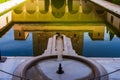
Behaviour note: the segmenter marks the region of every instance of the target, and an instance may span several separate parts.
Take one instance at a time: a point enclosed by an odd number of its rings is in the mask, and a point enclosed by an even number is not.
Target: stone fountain
[[[106,70],[99,64],[96,62],[81,56],[77,55],[77,52],[76,54],[74,49],[73,51],[72,45],[70,39],[71,38],[66,37],[66,36],[59,33],[57,33],[57,34],[50,38],[49,37],[48,44],[47,48],[44,53],[40,56],[35,57],[27,61],[26,61],[17,67],[15,71],[14,70],[14,75],[18,75],[18,76],[22,77],[22,80],[28,80],[26,79],[37,80],[108,80],[108,76],[100,77],[101,76],[107,74]],[[13,76],[12,80],[21,80],[20,78],[16,77]]]

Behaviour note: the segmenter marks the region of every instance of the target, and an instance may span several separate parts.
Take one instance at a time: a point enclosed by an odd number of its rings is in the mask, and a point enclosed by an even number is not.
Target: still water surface
[[[0,38],[0,47],[1,55],[6,56],[34,56],[42,54],[47,47],[47,45],[48,39],[54,35],[59,32],[60,33],[65,35],[70,38],[72,42],[73,48],[79,55],[91,57],[120,57],[120,50],[119,52],[120,44],[120,33],[110,27],[106,21],[106,13],[108,13],[101,8],[89,2],[87,2],[83,0],[79,1],[80,0],[71,0],[65,1],[67,0],[61,0],[61,1],[58,5],[57,2],[55,2],[59,0],[51,0],[51,2],[48,0],[30,0],[16,8],[12,11],[14,25]],[[42,5],[38,5],[41,4],[42,2]],[[34,5],[32,6],[29,5]]]

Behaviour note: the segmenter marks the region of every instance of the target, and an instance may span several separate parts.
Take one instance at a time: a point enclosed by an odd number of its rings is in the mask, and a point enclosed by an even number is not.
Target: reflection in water
[[[92,31],[88,33],[91,39],[94,40],[104,40],[104,27],[102,26],[98,27],[95,27],[95,30]]]
[[[86,22],[100,21],[104,21],[98,16],[95,15],[98,14],[105,14],[103,13],[102,12],[102,8],[100,11],[100,8],[95,6],[93,6],[93,4],[88,1],[80,0],[59,0],[61,1],[55,0],[37,0],[31,1],[33,0],[28,0],[27,2],[20,6],[16,9],[14,9],[13,16],[13,21],[21,22],[22,21],[28,22],[35,21],[39,22],[48,21],[62,21],[60,22],[67,21],[74,21],[81,22],[88,21]],[[22,12],[24,13],[21,13]]]
[[[90,2],[86,0],[83,0],[82,4],[83,8],[83,11],[81,11],[85,14],[90,14],[92,10],[92,7]]]
[[[65,12],[65,3],[66,5],[65,1],[67,0],[60,0],[62,1],[55,0],[51,0],[52,6],[52,12],[53,16],[57,18],[62,18],[60,17],[64,16]]]
[[[111,32],[109,32],[110,37],[110,41],[114,38],[114,34]]]
[[[94,5],[87,0],[60,0],[60,2],[57,0],[27,0],[24,4],[19,6],[15,9],[13,10],[12,15],[12,21],[15,22],[24,22],[24,24],[18,23],[20,24],[14,24],[14,31],[12,31],[12,29],[2,37],[0,37],[0,44],[4,46],[0,47],[3,54],[9,53],[13,54],[15,50],[15,54],[19,52],[16,50],[19,50],[20,55],[32,55],[32,51],[33,52],[35,56],[41,54],[45,51],[47,47],[48,39],[57,33],[63,34],[70,38],[72,43],[73,48],[79,55],[90,56],[120,56],[120,55],[118,55],[120,45],[116,45],[120,43],[119,37],[120,35],[120,31],[114,31],[110,28],[104,26],[108,26],[104,23],[106,14],[107,14],[108,18],[107,16],[108,21],[113,23],[114,24],[115,17],[110,17],[114,15],[108,13],[103,9],[99,7]],[[117,29],[120,29],[120,23],[119,26],[119,28],[117,23]],[[33,22],[33,24],[32,23],[28,24],[25,23],[27,22]],[[114,48],[117,51],[117,52],[114,52]],[[8,20],[8,18],[6,18],[6,23]],[[34,22],[39,22],[37,23],[34,24]],[[2,36],[1,33],[0,36]],[[11,38],[15,37],[14,38],[14,39]],[[119,20],[118,18],[117,21]],[[7,38],[10,37],[9,39]]]
[[[17,40],[25,40],[27,38],[28,34],[28,32],[23,31],[21,27],[14,27],[14,39]]]
[[[56,8],[59,9],[66,4],[66,2],[65,4],[66,0],[60,0],[62,1],[55,0],[51,0],[52,5]]]
[[[31,14],[35,13],[36,9],[36,1],[32,0],[31,0],[27,3],[26,2],[26,6],[27,4],[26,9],[29,14]]]
[[[71,0],[68,0],[68,4],[69,12],[72,14],[74,14],[78,12],[79,11],[80,1],[81,0],[73,0],[75,1]]]
[[[21,14],[23,11],[23,5],[18,6],[15,10],[14,8],[14,11],[16,14]]]
[[[76,52],[77,53],[80,55],[84,54],[83,53],[84,37],[84,32],[87,32],[85,31],[89,32],[90,36],[91,39],[94,40],[104,40],[104,26],[102,23],[100,27],[99,25],[97,26],[88,25],[84,26],[73,26],[73,27],[72,29],[72,25],[70,30],[69,28],[66,30],[68,31],[62,30],[63,28],[62,26],[59,26],[59,29],[60,30],[57,30],[58,26],[39,26],[35,25],[37,26],[31,24],[30,26],[30,24],[26,25],[28,24],[21,25],[17,24],[15,25],[14,26],[14,38],[17,40],[21,40],[21,38],[24,39],[26,38],[25,35],[27,36],[28,34],[26,35],[27,32],[25,31],[29,31],[32,32],[33,48],[34,55],[39,55],[43,53],[45,52],[43,51],[45,51],[47,47],[48,39],[54,35],[58,32],[61,34],[63,34],[70,38],[72,43],[73,48]],[[65,29],[66,28],[70,26],[68,26],[64,26]],[[20,31],[21,33],[20,37],[19,35],[18,37]],[[74,27],[75,28],[74,30],[76,31],[73,31],[73,30]],[[56,29],[55,31],[50,31],[53,30]],[[61,30],[63,31],[58,31]],[[49,27],[49,31],[48,29]],[[19,28],[19,32],[18,30]],[[43,31],[44,30],[46,31]],[[21,37],[22,36],[24,37]]]
[[[39,11],[43,14],[46,14],[49,10],[49,4],[50,4],[49,0],[45,0],[43,4],[44,6],[43,10],[41,10]],[[42,5],[39,5],[39,9],[41,6]],[[40,1],[41,0],[37,1],[40,2]]]
[[[45,53],[43,52],[47,49],[48,39],[54,35],[56,33],[54,32],[34,32],[32,33],[33,43],[33,48],[34,52],[33,50],[35,56],[39,55],[43,53]]]

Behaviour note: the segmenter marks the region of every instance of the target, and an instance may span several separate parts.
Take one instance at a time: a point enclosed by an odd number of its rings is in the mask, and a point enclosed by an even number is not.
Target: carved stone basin
[[[17,68],[14,73],[14,75],[17,75],[23,77],[21,78],[25,78],[21,80],[31,79],[34,80],[108,80],[108,76],[100,77],[99,76],[107,74],[106,70],[99,64],[97,62],[93,61],[81,56],[77,56],[63,55],[63,60],[59,60],[57,59],[57,55],[50,55],[48,56],[41,56],[35,57],[27,61],[26,61],[17,67]],[[56,71],[57,71],[59,67],[59,63],[61,63],[62,70],[65,72],[61,74],[56,73]],[[22,79],[13,76],[12,80],[20,80]]]

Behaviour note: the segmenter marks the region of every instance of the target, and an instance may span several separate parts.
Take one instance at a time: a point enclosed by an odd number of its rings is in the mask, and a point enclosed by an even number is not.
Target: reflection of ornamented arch
[[[88,14],[92,12],[92,7],[90,2],[85,0],[86,1],[82,1],[82,9],[84,14]]]
[[[64,5],[66,1],[67,0],[59,0],[61,1],[55,0],[51,0],[52,5],[56,8],[58,9],[62,7],[63,5],[64,7]]]
[[[91,13],[91,10],[89,9],[83,9],[83,13],[86,14],[87,14]]]
[[[96,13],[98,14],[102,14],[106,11],[102,10],[96,10]]]
[[[79,11],[80,1],[81,0],[68,0],[68,8],[70,13],[73,14],[77,13]]]
[[[39,3],[44,2],[44,3],[42,3],[42,6],[41,5],[39,5],[39,8],[41,8],[42,7],[43,9],[42,10],[41,9],[39,10],[41,14],[42,13],[42,14],[46,14],[49,11],[49,5],[50,3],[49,0],[44,0],[44,1],[38,1],[38,5]],[[44,5],[43,5],[44,4]]]
[[[36,2],[33,0],[29,1],[26,3],[26,11],[30,14],[32,14],[36,12]]]
[[[14,12],[17,14],[21,14],[23,11],[23,4],[22,6],[18,6],[18,7],[14,9]]]
[[[52,6],[52,12],[53,16],[57,18],[62,18],[60,17],[64,16],[65,12],[66,0],[61,0],[59,3],[58,0],[51,0]]]
[[[104,14],[105,11],[100,7],[99,6],[95,6],[95,10],[97,14]]]

